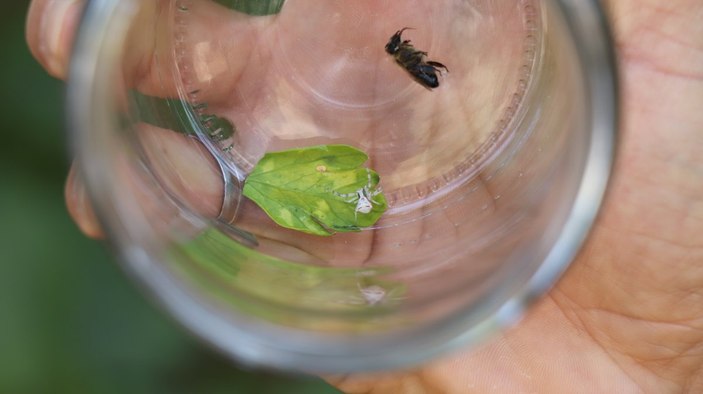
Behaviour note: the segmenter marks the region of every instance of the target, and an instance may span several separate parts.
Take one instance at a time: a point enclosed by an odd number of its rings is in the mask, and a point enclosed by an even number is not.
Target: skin
[[[614,178],[600,216],[585,247],[562,279],[516,326],[475,350],[455,354],[409,371],[379,374],[327,377],[330,382],[348,393],[371,393],[564,392],[703,392],[703,235],[703,112],[700,108],[703,98],[703,4],[697,0],[616,0],[604,2],[614,30],[622,76],[622,111],[621,142]],[[66,74],[66,64],[81,2],[73,2],[66,8],[49,7],[49,0],[33,0],[28,19],[27,36],[30,49],[50,74],[62,79]],[[67,208],[81,229],[90,237],[102,237],[79,180],[72,171],[66,186]],[[209,214],[218,209],[222,190],[210,163],[202,162],[199,175],[207,198],[193,200],[196,209]],[[144,61],[154,49],[146,46],[134,60],[134,84],[143,91],[154,90],[152,66]],[[245,62],[229,64],[242,73],[233,73],[229,86],[247,72]],[[276,31],[297,28],[281,14]],[[272,21],[251,23],[252,30],[275,26]],[[173,158],[181,148],[175,139]],[[311,253],[324,257],[324,250]],[[58,32],[47,38],[46,31]],[[368,247],[367,254],[379,248]]]

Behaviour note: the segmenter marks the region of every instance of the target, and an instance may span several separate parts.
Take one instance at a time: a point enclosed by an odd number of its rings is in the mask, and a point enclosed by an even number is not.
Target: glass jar
[[[516,321],[529,304],[547,291],[575,256],[596,216],[610,173],[616,137],[616,76],[607,24],[597,1],[415,0],[400,5],[387,1],[273,0],[96,0],[89,2],[76,40],[69,78],[68,109],[74,151],[98,217],[126,270],[185,327],[239,362],[307,372],[343,372],[399,367],[418,363],[447,350],[476,343]],[[319,189],[320,198],[347,205],[350,232],[315,221],[327,234],[317,235],[280,226],[245,190],[250,175],[267,152],[332,146],[352,147],[367,155],[368,181],[346,189]],[[290,166],[284,184],[318,174]],[[374,209],[381,213],[376,222],[355,225]],[[286,209],[294,198],[275,201]],[[327,167],[318,163],[313,170],[326,174]]]

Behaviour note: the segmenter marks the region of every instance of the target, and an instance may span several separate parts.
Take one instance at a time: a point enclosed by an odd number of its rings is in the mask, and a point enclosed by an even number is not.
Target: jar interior
[[[400,7],[391,1],[212,1],[172,0],[122,5],[127,21],[113,37],[117,51],[104,52],[102,68],[108,82],[100,98],[108,126],[96,133],[95,152],[110,146],[95,168],[112,172],[111,181],[94,193],[119,245],[137,245],[123,252],[128,260],[149,256],[139,275],[165,275],[201,307],[235,325],[264,324],[273,339],[281,326],[315,334],[319,341],[400,341],[432,328],[440,342],[443,323],[458,319],[467,327],[481,323],[518,292],[540,267],[570,214],[586,163],[590,136],[588,92],[576,49],[563,17],[550,1],[413,0]],[[331,144],[352,145],[369,155],[365,166],[377,171],[388,208],[374,225],[360,230],[323,237],[283,228],[241,192],[248,175],[266,152]],[[418,82],[417,70],[384,49],[396,32],[436,65],[437,88]],[[218,217],[223,195],[203,195],[203,190],[221,190],[227,178],[229,218]],[[148,58],[139,58],[146,46],[152,49]]]

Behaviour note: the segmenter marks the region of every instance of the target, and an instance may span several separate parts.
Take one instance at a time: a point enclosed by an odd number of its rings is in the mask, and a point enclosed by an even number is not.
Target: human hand
[[[601,216],[585,249],[556,287],[516,327],[477,350],[435,362],[411,372],[371,376],[356,376],[331,380],[348,392],[401,392],[421,388],[443,392],[490,391],[700,391],[703,336],[703,304],[700,299],[703,292],[703,240],[698,234],[703,230],[703,161],[696,153],[703,151],[702,118],[695,105],[703,101],[703,60],[703,33],[698,23],[703,7],[690,0],[682,0],[661,5],[638,5],[633,1],[611,2],[609,12],[613,20],[624,79],[623,123],[621,149],[614,179]],[[66,15],[43,9],[48,1],[34,0],[28,24],[28,39],[34,52],[52,75],[63,76],[78,4]],[[97,236],[100,232],[73,176],[67,185],[67,202],[74,218],[88,235]],[[219,176],[208,163],[199,173],[209,198],[192,200],[207,202],[200,210],[215,215],[222,200]],[[62,26],[65,34],[53,43],[40,37],[40,20],[43,15],[51,15],[45,26]],[[177,138],[164,135],[158,141],[172,139],[178,157],[191,151]],[[144,91],[150,90],[146,77]]]
[[[348,143],[363,149],[372,159],[366,164],[383,175],[382,185],[394,207],[411,204],[444,179],[457,165],[457,158],[470,158],[499,120],[518,83],[523,48],[522,19],[518,9],[507,3],[493,7],[513,29],[493,24],[464,23],[479,19],[472,7],[459,3],[447,11],[437,11],[422,2],[402,10],[372,2],[321,3],[304,0],[290,2],[275,16],[251,17],[205,1],[188,3],[187,32],[175,42],[180,62],[178,75],[188,91],[199,92],[193,102],[207,103],[207,111],[228,119],[236,125],[237,164],[248,171],[264,152],[299,146],[303,140],[310,145],[329,143]],[[418,216],[405,219],[402,232],[380,231],[339,235],[327,240],[277,227],[260,210],[249,208],[253,204],[245,198],[236,225],[257,235],[261,250],[286,255],[285,250],[305,253],[296,261],[339,266],[360,266],[395,261],[404,264],[434,258],[439,250],[449,255],[463,246],[455,241],[480,228],[476,223],[492,213],[494,198],[480,179],[469,184],[473,191],[439,215],[428,216],[419,211]],[[218,166],[187,137],[141,123],[139,136],[156,176],[168,183],[168,188],[201,214],[216,217],[222,200],[222,186]],[[163,34],[151,23],[138,24],[123,63],[127,85],[142,93],[162,97],[178,97],[176,85],[163,76],[175,73],[155,38]],[[448,64],[452,67],[451,83],[440,85],[441,94],[431,94],[409,77],[383,49],[383,45],[401,23],[429,26],[420,35],[411,30],[404,32],[420,48],[431,51],[433,59],[455,58],[472,60]],[[77,220],[88,234],[99,235],[95,222],[73,170],[67,191],[82,197],[67,197],[72,214],[86,216],[87,220]],[[137,17],[152,21],[169,13],[158,11],[159,2],[148,2]],[[493,29],[485,34],[495,41],[478,40],[473,46],[464,45],[469,34],[481,34],[484,25]],[[311,27],[307,21],[316,17],[332,19],[331,27],[324,23]],[[373,14],[384,15],[372,27],[362,18]],[[448,18],[446,12],[467,12],[467,19]],[[510,69],[509,78],[501,74],[501,66]],[[38,37],[30,27],[30,43]],[[452,218],[462,218],[461,223],[451,223]],[[381,224],[390,227],[386,215]],[[36,2],[34,9],[40,9],[42,2]],[[345,67],[337,66],[341,58]]]
[[[405,373],[339,377],[329,380],[343,390],[352,393],[430,392],[455,393],[480,392],[699,392],[703,390],[703,229],[703,114],[698,108],[703,101],[703,4],[694,0],[641,2],[614,0],[605,2],[614,32],[622,79],[622,117],[620,149],[611,186],[600,216],[587,243],[568,271],[546,297],[537,304],[518,325],[473,352],[458,354]]]

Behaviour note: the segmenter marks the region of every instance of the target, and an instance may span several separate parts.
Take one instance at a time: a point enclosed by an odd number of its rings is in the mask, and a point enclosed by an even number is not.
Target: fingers
[[[179,9],[174,17],[175,27],[170,30],[170,23],[161,23],[166,27],[151,33],[152,37],[158,35],[161,39],[156,41],[150,53],[140,55],[141,72],[135,83],[138,89],[148,94],[159,95],[166,76],[176,75],[177,83],[182,85],[189,92],[198,91],[198,98],[211,104],[230,97],[235,86],[248,65],[256,65],[255,71],[261,72],[259,65],[266,63],[260,58],[269,54],[266,45],[258,45],[272,17],[254,17],[231,10],[220,5],[213,1],[189,1],[187,9]],[[143,41],[144,34],[132,34],[131,43],[138,44]],[[152,24],[146,22],[144,28],[149,28]],[[175,59],[168,61],[173,52]],[[159,16],[169,13],[159,12]]]
[[[65,198],[68,211],[72,218],[76,223],[81,231],[87,236],[93,238],[104,238],[104,234],[98,222],[87,196],[86,190],[82,181],[78,175],[77,168],[75,162],[70,171],[65,187]]]
[[[177,84],[183,84],[189,91],[200,90],[202,99],[214,100],[231,92],[230,88],[238,79],[249,60],[249,55],[258,35],[270,18],[263,17],[255,18],[230,10],[212,1],[191,2],[188,9],[171,12],[169,2],[152,0],[143,2],[138,12],[132,19],[132,26],[124,44],[125,51],[122,58],[122,70],[128,85],[145,94],[163,97],[177,97]],[[31,52],[39,62],[51,75],[61,79],[66,78],[73,42],[77,32],[81,13],[85,5],[85,0],[33,0],[28,13],[26,37]]]
[[[213,218],[217,216],[222,206],[223,190],[222,176],[219,167],[211,155],[201,143],[189,137],[164,129],[148,125],[142,125],[138,136],[147,159],[150,170],[156,177],[163,188],[193,211],[203,216]],[[153,195],[148,193],[140,193],[146,196]],[[128,176],[135,178],[138,174]]]
[[[68,60],[70,56],[71,46],[77,27],[81,11],[84,5],[84,0],[34,0],[31,4],[28,15],[26,30],[26,38],[31,52],[48,73],[55,77],[63,79],[66,75]]]
[[[220,171],[216,163],[200,143],[185,136],[151,126],[144,125],[139,135],[152,172],[159,183],[158,189],[174,197],[193,212],[208,217],[217,217],[222,204],[223,186]],[[155,193],[153,183],[137,181],[145,177],[133,166],[124,164],[114,171],[122,176],[113,175],[114,182],[122,182],[138,200],[146,215],[155,221],[170,223],[173,216],[177,216],[179,212],[167,208],[171,205],[162,200],[164,193]],[[76,165],[71,168],[65,188],[65,198],[69,213],[83,233],[92,238],[103,238],[104,234],[99,224]]]

